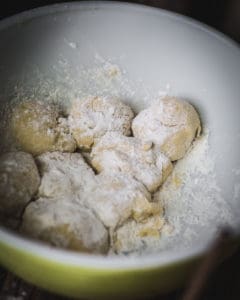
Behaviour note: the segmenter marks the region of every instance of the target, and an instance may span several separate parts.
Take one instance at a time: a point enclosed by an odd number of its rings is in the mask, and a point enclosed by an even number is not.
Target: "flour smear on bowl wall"
[[[240,87],[239,83],[240,67],[240,52],[236,45],[219,34],[179,16],[159,10],[139,6],[115,3],[85,3],[53,6],[49,8],[45,8],[2,22],[0,26],[0,46],[1,50],[0,69],[1,88],[0,97],[2,108],[6,102],[14,104],[23,99],[43,99],[47,102],[53,100],[62,104],[68,112],[69,105],[74,99],[97,94],[101,96],[116,96],[121,98],[137,112],[145,108],[164,95],[176,96],[187,100],[196,107],[201,117],[203,128],[202,136],[197,139],[185,157],[176,163],[174,170],[159,192],[154,195],[164,203],[166,217],[169,225],[162,233],[159,240],[150,239],[143,242],[138,239],[126,239],[127,256],[144,256],[141,268],[150,266],[147,261],[155,259],[155,266],[161,267],[162,263],[180,260],[198,254],[213,237],[219,227],[226,224],[237,229],[239,225],[240,163],[238,152],[240,141],[240,128],[238,120]],[[9,112],[5,109],[1,109],[1,147],[3,151],[7,145],[4,141],[5,117]],[[102,267],[104,259],[106,269],[116,258],[116,266],[121,266],[120,261],[115,257],[96,259]],[[123,261],[122,266],[131,267],[131,258],[122,257]],[[142,263],[134,259],[134,268],[138,268]],[[85,290],[86,295],[92,293]]]

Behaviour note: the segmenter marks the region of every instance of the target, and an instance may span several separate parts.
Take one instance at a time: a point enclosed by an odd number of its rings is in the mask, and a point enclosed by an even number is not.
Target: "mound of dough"
[[[10,152],[4,154],[0,156],[0,213],[7,216],[16,217],[20,216],[23,210],[26,205],[31,199],[37,191],[40,184],[40,179],[37,167],[32,156],[30,154],[22,152]]]
[[[183,157],[190,146],[195,136],[200,134],[201,126],[199,117],[194,107],[185,101],[170,97],[165,97],[150,107],[140,112],[133,121],[132,128],[134,136],[140,139],[150,141],[159,146],[162,152],[173,161],[175,161]]]
[[[99,172],[104,171],[110,173],[114,171],[119,171],[130,175],[145,185],[150,192],[154,192],[163,182],[165,180],[172,170],[172,163],[166,156],[159,151],[155,150],[152,142],[145,142],[133,137],[128,137],[115,133],[106,133],[93,148],[91,155],[92,159],[91,162],[94,168]]]
[[[108,234],[107,230],[92,212],[88,209],[79,205],[71,199],[63,198],[65,199],[53,199],[50,201],[46,198],[41,198],[33,202],[27,207],[23,216],[23,221],[21,229],[21,232],[33,238],[36,238],[49,243],[54,246],[83,252],[94,253],[101,253],[103,254],[107,252],[109,247]]]
[[[36,160],[42,178],[41,183],[38,194],[40,197],[55,198],[60,198],[64,196],[69,196],[81,193],[85,186],[95,183],[95,175],[93,171],[85,162],[81,154],[79,153],[71,153],[51,152],[47,152],[37,157]]]
[[[146,244],[154,246],[154,243],[158,241],[162,230],[165,224],[165,220],[163,216],[157,215],[149,217],[144,223],[138,223],[133,220],[127,222],[114,233],[112,251],[118,254],[128,254],[136,252],[140,253],[145,250]]]
[[[72,133],[76,141],[79,148],[88,149],[95,143],[97,139],[104,135],[107,131],[118,132],[124,135],[131,135],[131,124],[134,114],[131,108],[119,100],[115,98],[95,97],[90,97],[82,101],[76,101],[72,106],[69,117],[69,122]]]
[[[38,155],[47,151],[51,151],[74,152],[76,148],[76,144],[69,131],[67,120],[62,117],[58,106],[53,104],[49,104],[39,101],[26,101],[18,104],[13,110],[10,127],[11,127],[13,136],[19,146],[25,151],[34,155]]]
[[[151,215],[158,214],[162,211],[162,207],[160,205],[151,202],[151,196],[143,185],[128,174],[111,172],[111,175],[103,172],[96,176],[97,181],[83,196],[79,201],[84,201],[84,204],[90,208],[96,214],[106,227],[111,229],[111,231],[122,224],[127,220],[131,218],[135,219],[138,222],[142,222]]]

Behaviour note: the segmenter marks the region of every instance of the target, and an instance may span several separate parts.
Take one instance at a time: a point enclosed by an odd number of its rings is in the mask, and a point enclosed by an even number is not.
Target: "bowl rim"
[[[21,236],[10,230],[0,226],[0,242],[10,247],[45,259],[54,262],[77,267],[85,267],[95,269],[127,270],[136,269],[158,268],[178,263],[195,258],[202,255],[206,250],[209,245],[209,240],[199,240],[198,244],[194,244],[191,248],[187,249],[171,250],[164,250],[159,253],[155,253],[150,255],[138,256],[110,256],[92,255],[54,248],[38,241],[34,241],[25,237]],[[204,32],[228,46],[236,50],[240,50],[239,45],[230,38],[207,25],[185,16],[159,8],[150,7],[146,5],[116,1],[82,1],[80,2],[69,2],[65,3],[48,5],[28,10],[4,19],[0,21],[0,31],[24,21],[38,17],[46,16],[51,14],[79,9],[86,9],[90,10],[105,9],[109,8],[113,9],[130,9],[135,13],[139,11],[148,14],[156,15],[159,17],[169,18]]]
[[[45,5],[30,9],[24,11],[8,17],[4,18],[0,21],[0,31],[17,23],[38,17],[50,15],[51,14],[60,12],[73,11],[76,9],[82,9],[95,10],[113,8],[126,9],[130,9],[141,12],[152,13],[150,14],[160,15],[179,22],[190,26],[211,35],[218,40],[229,46],[236,48],[240,51],[240,45],[234,40],[225,34],[210,26],[197,20],[187,16],[161,8],[153,7],[143,4],[138,3],[134,3],[111,0],[85,0],[81,1],[74,1],[51,4],[52,5]]]
[[[75,267],[80,267],[95,270],[142,270],[159,268],[180,263],[194,259],[203,255],[207,248],[206,242],[199,245],[195,245],[189,249],[171,250],[166,250],[149,255],[120,256],[116,255],[112,256],[96,255],[76,252],[59,248],[55,248],[38,240],[33,240],[20,235],[6,228],[0,227],[0,249],[2,244],[10,248],[23,253],[55,263]]]

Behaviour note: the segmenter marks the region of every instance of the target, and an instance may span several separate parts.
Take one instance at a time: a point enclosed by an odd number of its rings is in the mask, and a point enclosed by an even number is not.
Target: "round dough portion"
[[[91,154],[92,159],[91,162],[94,168],[99,172],[104,171],[110,173],[116,171],[122,172],[130,175],[135,178],[144,185],[151,192],[156,191],[160,185],[161,185],[171,172],[173,167],[171,161],[163,154],[155,149],[152,142],[142,141],[134,137],[128,137],[115,133],[106,133],[93,148]]]
[[[95,183],[95,175],[93,171],[87,164],[80,153],[47,152],[36,157],[36,161],[39,169],[40,174],[42,178],[40,188],[39,186],[38,196],[46,198],[56,198],[67,197],[82,193],[86,186]]]
[[[10,152],[4,154],[0,156],[0,213],[7,216],[14,217],[19,217],[27,203],[28,203],[37,191],[40,184],[40,178],[37,167],[33,158],[30,154],[22,152]]]
[[[79,148],[90,149],[93,144],[102,136],[109,131],[118,132],[124,135],[131,135],[131,125],[134,114],[131,108],[116,98],[100,97],[89,97],[82,101],[77,101],[73,103],[70,113],[69,118],[69,122],[72,133],[76,141]]]
[[[201,126],[199,116],[193,106],[187,102],[173,97],[165,97],[152,105],[151,107],[140,112],[133,121],[132,128],[134,136],[140,139],[150,141],[159,146],[162,152],[173,161],[175,161],[183,157],[187,151],[195,137],[199,135],[201,130]]]
[[[89,191],[86,191],[80,201],[82,201],[96,214],[106,227],[112,231],[130,218],[134,219],[138,222],[142,222],[151,215],[158,214],[162,211],[162,207],[156,203],[151,203],[151,196],[143,185],[128,174],[116,173],[109,174],[102,172],[97,176],[97,183],[91,187]]]
[[[89,253],[100,253],[104,254],[108,251],[109,245],[108,232],[104,226],[90,210],[78,204],[71,198],[57,199],[53,199],[50,201],[46,198],[39,198],[38,200],[30,203],[26,209],[23,218],[21,232],[30,237],[42,240],[54,246]]]
[[[11,121],[11,125],[13,136],[19,146],[25,151],[34,155],[38,155],[45,152],[50,151],[74,152],[76,148],[75,142],[69,131],[67,120],[61,117],[61,113],[58,106],[53,104],[48,104],[41,101],[26,101],[18,104],[13,110]]]

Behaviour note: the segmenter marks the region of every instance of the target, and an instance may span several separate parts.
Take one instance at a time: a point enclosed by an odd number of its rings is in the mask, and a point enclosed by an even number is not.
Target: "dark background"
[[[148,0],[150,1],[142,0],[134,1],[123,1],[128,2],[142,3],[153,6],[162,8],[183,14],[191,17],[201,21],[211,26],[212,26],[228,35],[240,43],[240,0],[168,0]],[[37,0],[33,1],[21,0],[10,0],[6,1],[1,1],[0,14],[0,19],[17,13],[25,10],[54,3],[67,2],[67,0],[63,1],[59,0],[58,1],[50,0]]]
[[[207,1],[203,0],[157,0],[153,1],[140,0],[136,1],[123,1],[126,2],[135,2],[162,8],[186,15],[205,23],[221,31],[235,40],[240,43],[240,0],[211,0]],[[240,300],[240,253],[238,252],[224,263],[215,269],[214,273],[210,276],[200,300]],[[34,299],[41,300],[64,299],[44,292],[34,288],[14,277],[5,270],[0,269],[0,300],[6,299],[10,296],[21,296],[23,300]],[[32,1],[21,0],[17,1],[9,0],[7,1],[1,1],[0,10],[0,19],[13,15],[22,11],[45,5],[68,1],[50,1],[48,0]],[[177,300],[182,298],[183,290],[180,290],[165,296],[157,296],[151,299],[158,300]],[[25,294],[21,293],[23,289]]]

